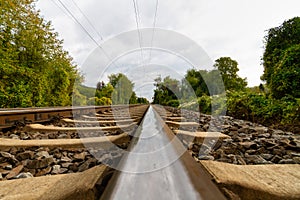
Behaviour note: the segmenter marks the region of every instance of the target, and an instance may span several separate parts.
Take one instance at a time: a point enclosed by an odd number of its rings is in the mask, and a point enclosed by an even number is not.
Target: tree
[[[137,104],[138,102],[138,100],[135,92],[132,92],[132,94],[129,100],[129,104]]]
[[[190,92],[189,85],[193,90],[194,94],[198,97],[200,97],[204,95],[215,95],[220,94],[225,91],[224,90],[222,79],[218,70],[213,70],[209,71],[205,70],[200,70],[190,69],[192,70],[188,70],[184,80],[181,82],[183,82],[182,87],[182,92],[185,100],[189,98],[185,98],[189,96],[194,96],[191,91]]]
[[[300,44],[296,45],[294,45],[289,48],[285,50],[280,59],[280,61],[275,67],[274,66],[273,73],[270,78],[269,86],[273,97],[277,98],[275,99],[280,99],[284,97],[289,95],[296,98],[300,98]]]
[[[204,94],[208,95],[209,93],[206,82],[205,83],[204,77],[207,76],[208,72],[209,71],[204,70],[200,70],[190,69],[192,70],[188,70],[186,76],[185,74],[185,79],[187,82],[183,81],[186,83],[190,84],[190,85],[194,91],[195,95],[199,97],[200,96],[204,95]],[[182,84],[186,91],[187,89],[188,86],[186,84]]]
[[[128,104],[131,102],[135,102],[137,101],[132,98],[136,98],[135,94],[133,97],[133,92],[134,84],[123,74],[119,73],[117,74],[113,74],[109,76],[109,80],[111,85],[114,87],[114,91],[112,93],[112,100],[113,104]]]
[[[80,75],[77,71],[76,66],[72,64],[72,59],[62,47],[62,41],[57,39],[58,34],[53,31],[50,22],[45,22],[44,20],[35,9],[34,0],[12,0],[8,1],[1,1],[1,6],[0,11],[1,13],[0,24],[0,107],[18,107],[39,106],[70,105],[74,81]]]
[[[214,67],[219,71],[222,77],[224,84],[226,90],[244,90],[247,85],[246,79],[243,79],[237,75],[237,73],[239,70],[237,61],[233,60],[229,57],[221,57],[215,61]]]
[[[203,78],[205,81],[207,89],[209,92],[206,94],[204,95],[216,95],[220,94],[224,92],[224,83],[223,83],[221,75],[219,71],[217,70],[212,70],[208,72]]]
[[[140,104],[149,104],[149,102],[146,98],[142,97],[138,97],[137,99],[137,103]]]
[[[96,92],[95,96],[99,98],[106,97],[106,98],[110,98],[110,99],[112,98],[112,94],[114,90],[113,86],[109,83],[105,85],[106,84],[102,81],[103,82],[98,82],[97,85]],[[101,86],[101,87],[98,86],[102,85]]]
[[[154,86],[156,86],[156,90],[155,88],[154,93],[153,103],[157,104],[166,105],[173,104],[175,103],[171,101],[179,101],[178,99],[182,98],[181,97],[181,88],[180,83],[178,80],[174,79],[169,76],[168,76],[164,78],[162,82],[161,77],[159,77],[154,80],[155,82]],[[180,104],[178,103],[177,103],[178,105]]]
[[[296,95],[300,92],[296,91],[291,94],[291,90],[297,90],[297,87],[291,88],[291,85],[296,85],[295,78],[298,77],[297,73],[299,70],[299,59],[297,59],[297,52],[299,49],[299,47],[295,46],[300,44],[300,17],[296,17],[286,21],[281,25],[277,27],[269,29],[267,34],[264,39],[265,45],[265,50],[263,56],[263,60],[264,72],[261,78],[263,80],[265,80],[267,85],[270,89],[271,94],[276,98],[280,98],[286,95]]]

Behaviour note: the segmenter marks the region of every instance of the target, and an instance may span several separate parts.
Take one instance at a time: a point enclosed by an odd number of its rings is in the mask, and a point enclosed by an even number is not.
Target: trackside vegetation
[[[45,21],[41,16],[39,11],[35,9],[35,0],[14,0],[4,1],[0,1],[0,10],[1,14],[0,23],[0,108],[29,107],[57,106],[80,105],[100,105],[148,103],[147,99],[141,97],[137,97],[133,90],[134,85],[124,74],[113,74],[109,76],[109,83],[100,82],[93,88],[82,85],[84,78],[79,72],[71,57],[68,52],[63,49],[63,41],[58,38],[58,33],[54,31],[50,22]]]
[[[300,17],[295,17],[284,22],[279,27],[271,28],[267,33],[264,39],[265,45],[265,50],[262,59],[263,60],[264,72],[261,78],[266,83],[248,89],[246,79],[241,78],[237,75],[238,69],[238,62],[228,57],[222,57],[216,60],[214,65],[215,69],[210,71],[193,69],[186,72],[185,80],[179,81],[168,76],[163,79],[160,77],[155,80],[155,84],[156,88],[153,102],[171,106],[196,110],[208,114],[216,114],[225,113],[236,118],[248,120],[266,125],[283,126],[289,127],[289,130],[296,130],[300,133],[300,61]],[[226,91],[219,90],[221,83],[218,83],[215,78],[218,72],[221,77]],[[188,83],[192,89],[196,97],[191,99],[185,94],[190,92],[186,86]],[[214,90],[208,91],[207,84],[208,82]]]

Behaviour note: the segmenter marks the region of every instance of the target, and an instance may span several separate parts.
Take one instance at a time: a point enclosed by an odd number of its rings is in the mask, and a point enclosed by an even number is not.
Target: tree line
[[[269,125],[280,125],[284,124],[293,127],[300,125],[300,24],[300,17],[296,17],[287,20],[280,26],[269,29],[263,40],[265,45],[264,52],[262,57],[264,72],[261,78],[265,83],[252,88],[247,87],[246,79],[241,78],[237,74],[238,70],[238,62],[228,57],[222,57],[216,60],[214,65],[214,69],[210,71],[192,69],[187,71],[184,80],[180,81],[167,76],[163,79],[159,76],[155,81],[155,92],[153,102],[165,105],[180,107],[198,110],[203,113],[212,114],[225,113],[239,119],[244,119]],[[223,89],[218,77],[221,76],[225,88]],[[188,94],[194,92],[196,98],[189,98]],[[212,97],[214,100],[214,113],[212,113]],[[188,90],[187,84],[193,89]],[[211,86],[209,91],[207,82]]]
[[[0,107],[4,108],[13,107],[31,107],[54,106],[81,105],[101,105],[137,103],[148,103],[147,99],[141,97],[137,97],[133,90],[133,84],[124,74],[112,74],[109,78],[109,83],[99,82],[95,89],[81,85],[84,78],[78,71],[77,67],[73,62],[71,57],[68,52],[63,49],[63,40],[58,40],[58,33],[54,31],[50,22],[45,21],[41,16],[39,11],[35,9],[35,0],[11,0],[0,2],[0,10],[1,14],[0,23]]]
[[[18,107],[41,106],[70,105],[74,81],[80,77],[75,64],[72,63],[72,59],[62,46],[63,41],[58,39],[58,34],[52,28],[50,22],[46,22],[40,15],[39,11],[35,11],[35,5],[33,0],[11,0],[7,1],[1,1],[0,36],[0,107]]]
[[[121,73],[116,74],[112,74],[108,76],[109,82],[107,83],[100,81],[96,84],[96,88],[92,88],[84,86],[80,86],[80,91],[83,95],[81,97],[74,105],[104,105],[135,104],[147,104],[150,102],[146,98],[142,97],[138,97],[134,91],[134,83],[130,80],[129,80],[127,76]]]
[[[179,81],[168,76],[163,79],[159,77],[155,79],[155,87],[153,103],[165,105],[170,105],[174,104],[178,105],[181,103],[187,102],[191,100],[195,97],[198,97],[214,95],[219,95],[223,93],[227,90],[241,91],[246,89],[247,83],[246,79],[238,76],[237,72],[239,71],[237,62],[229,57],[221,57],[215,61],[214,69],[209,71],[207,70],[200,70],[192,69],[188,70],[183,80]]]
[[[101,105],[139,103],[148,103],[147,99],[137,96],[133,90],[134,84],[123,74],[110,74],[108,83],[101,82],[97,83],[96,88],[91,88],[81,85],[84,77],[79,73],[77,68],[68,52],[63,49],[63,41],[58,38],[58,34],[53,29],[51,23],[44,20],[36,9],[34,0],[11,0],[0,2],[0,87],[0,107],[26,107],[49,106],[84,105]],[[300,122],[300,110],[299,106],[300,90],[300,18],[296,17],[283,22],[280,26],[269,29],[264,39],[264,51],[262,58],[264,72],[261,78],[265,83],[253,88],[247,88],[247,80],[238,76],[238,62],[229,57],[222,57],[216,60],[212,71],[191,69],[187,71],[183,80],[177,80],[170,77],[156,77],[153,103],[195,109],[205,113],[212,114],[212,98],[214,98],[214,112],[221,113],[226,109],[228,115],[238,118],[271,124],[277,123],[296,124]]]

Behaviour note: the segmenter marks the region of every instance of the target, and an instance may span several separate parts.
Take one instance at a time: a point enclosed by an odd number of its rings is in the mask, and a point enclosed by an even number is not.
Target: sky
[[[133,79],[138,95],[146,95],[147,91],[153,89],[153,79],[159,75],[166,76],[183,77],[186,70],[192,67],[199,69],[206,69],[207,57],[212,62],[221,57],[230,57],[238,62],[240,71],[237,73],[243,78],[247,78],[248,86],[258,86],[261,82],[260,77],[264,71],[261,62],[264,49],[263,39],[268,29],[279,26],[286,20],[300,15],[300,0],[166,0],[136,0],[136,6],[132,0],[39,0],[36,5],[45,19],[52,22],[53,27],[59,34],[59,38],[64,40],[64,49],[68,51],[81,71],[86,77],[85,85],[94,86],[97,80],[107,80],[107,75],[114,72],[128,73],[129,78]],[[67,12],[63,5],[70,11],[77,21],[72,18],[71,14]],[[100,70],[90,65],[102,66]],[[196,61],[199,57],[203,58],[201,62]],[[151,96],[148,91],[147,98]]]

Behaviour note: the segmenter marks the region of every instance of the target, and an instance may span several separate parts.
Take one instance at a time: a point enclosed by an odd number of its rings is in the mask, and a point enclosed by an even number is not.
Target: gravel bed
[[[88,151],[85,149],[69,149],[53,148],[51,149],[42,147],[38,148],[24,148],[18,149],[14,147],[7,151],[0,151],[0,180],[8,180],[13,179],[35,177],[49,175],[72,173],[81,172],[86,170],[96,165],[105,164],[117,164],[122,156],[121,148],[113,147],[113,148],[105,150],[101,149],[96,149],[92,151],[93,155]],[[124,144],[122,148],[127,148],[128,144]],[[97,155],[98,160],[93,156]]]
[[[86,170],[96,165],[105,164],[114,164],[118,163],[122,155],[122,149],[127,149],[128,144],[124,144],[117,147],[115,146],[109,149],[94,149],[90,152],[86,149],[68,149],[40,147],[20,148],[18,149],[13,147],[8,151],[0,151],[0,180],[8,180],[13,179],[35,177],[49,175],[72,173],[81,172]],[[8,130],[0,132],[0,138],[5,138],[25,140],[54,139],[71,139],[80,138],[79,134],[74,131],[51,132],[37,131],[25,131],[23,126],[19,126]],[[45,123],[44,125],[66,127],[72,125],[57,120],[55,121]],[[102,131],[93,131],[83,135],[86,137],[98,137],[104,135]],[[113,135],[122,134],[121,130],[116,131],[104,132],[105,135]]]
[[[60,131],[56,132],[50,131],[52,132],[40,131],[28,131],[24,130],[24,126],[20,126],[4,131],[0,131],[0,138],[20,139],[21,140],[31,140],[52,139],[77,139],[82,137],[85,135],[80,136],[77,131]],[[122,133],[122,131],[118,130],[114,131],[108,131],[110,132],[97,131],[89,132],[88,134],[84,134],[90,137],[98,137],[103,135],[117,135]],[[55,121],[53,122],[48,122],[43,125],[45,125],[49,126],[68,127],[75,127],[75,125],[73,124],[67,123],[60,121]],[[91,127],[91,125],[85,125],[81,127]],[[112,125],[100,125],[105,127],[110,126],[114,126]]]
[[[221,143],[217,143],[217,145],[209,145],[209,142],[205,144],[199,144],[189,143],[182,141],[183,143],[197,161],[202,160],[212,160],[229,163],[242,165],[253,164],[300,164],[300,135],[285,131],[270,128],[247,121],[234,119],[232,117],[226,116],[215,118],[209,115],[200,114],[196,112],[184,110],[179,110],[172,108],[168,108],[168,110],[173,112],[177,115],[184,116],[189,121],[195,121],[201,123],[197,131],[218,131],[231,137],[230,139],[226,139]],[[215,143],[215,140],[210,142]]]

